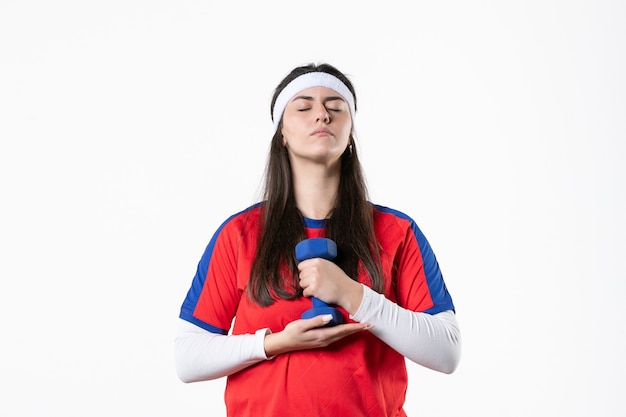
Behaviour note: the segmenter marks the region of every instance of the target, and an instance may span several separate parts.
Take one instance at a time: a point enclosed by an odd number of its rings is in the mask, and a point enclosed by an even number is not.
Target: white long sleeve
[[[175,341],[175,365],[178,376],[184,382],[193,382],[211,380],[232,374],[254,364],[268,359],[264,349],[264,338],[269,329],[260,329],[253,334],[235,335],[222,335],[209,332],[185,320],[181,319],[179,324]]]
[[[366,322],[374,325],[371,332],[394,349],[415,363],[440,372],[450,373],[455,370],[460,358],[461,346],[460,333],[454,311],[445,311],[434,315],[414,312],[403,308],[364,285],[363,299],[359,308],[352,318],[358,322]],[[222,335],[209,332],[185,320],[180,319],[175,342],[175,363],[178,376],[184,382],[195,382],[215,379],[232,374],[254,364],[268,359],[264,349],[264,339],[269,329],[260,329],[255,334],[235,335]]]
[[[461,351],[461,342],[460,333],[455,313],[450,310],[433,315],[425,313],[414,312],[403,308],[367,286],[363,286],[364,290],[363,299],[359,308],[351,318],[358,322],[365,322],[375,325],[370,331],[379,338],[411,361],[431,369],[445,373],[452,373],[459,363]]]

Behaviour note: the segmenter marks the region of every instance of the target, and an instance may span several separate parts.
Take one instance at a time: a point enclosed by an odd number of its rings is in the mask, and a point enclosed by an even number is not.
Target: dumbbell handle
[[[321,258],[333,261],[337,255],[337,248],[336,244],[333,240],[325,238],[310,238],[302,241],[296,245],[296,259],[300,262],[308,259],[317,258]],[[333,317],[326,326],[332,326],[343,323],[343,317],[339,311],[335,308],[330,306],[323,301],[315,297],[311,297],[312,303],[312,308],[304,312],[301,317],[304,319],[313,317],[324,314],[329,314]]]

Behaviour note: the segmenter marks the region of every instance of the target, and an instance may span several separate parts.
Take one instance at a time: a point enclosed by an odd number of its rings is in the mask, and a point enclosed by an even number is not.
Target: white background
[[[409,363],[410,382],[406,407],[409,416],[624,416],[626,375],[624,314],[626,233],[626,5],[618,1],[444,1],[440,2],[290,1],[0,1],[0,293],[2,416],[82,416],[225,415],[222,399],[224,380],[185,385],[177,379],[173,365],[173,336],[178,313],[200,257],[214,230],[227,216],[256,202],[271,133],[269,102],[274,87],[292,67],[313,61],[331,63],[352,77],[358,96],[357,139],[373,201],[407,212],[417,221],[434,248],[455,302],[464,339],[462,361],[456,373],[445,376]]]

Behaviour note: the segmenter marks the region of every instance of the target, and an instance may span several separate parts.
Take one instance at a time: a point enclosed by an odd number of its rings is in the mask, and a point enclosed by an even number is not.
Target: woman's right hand
[[[266,355],[269,357],[283,353],[293,351],[325,347],[345,337],[362,331],[371,329],[372,325],[365,323],[352,323],[342,324],[330,327],[323,327],[331,320],[331,315],[322,315],[307,319],[300,319],[287,324],[283,330],[277,333],[269,333],[265,336],[264,345]]]

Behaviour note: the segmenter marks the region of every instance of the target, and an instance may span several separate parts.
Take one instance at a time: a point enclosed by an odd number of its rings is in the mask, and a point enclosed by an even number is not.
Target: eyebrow
[[[292,102],[301,99],[309,101],[313,101],[315,99],[311,96],[300,95],[295,97],[291,100]],[[331,101],[337,101],[335,100],[346,101],[340,96],[330,96],[323,99],[323,103],[324,103]]]

